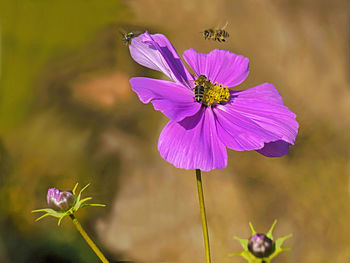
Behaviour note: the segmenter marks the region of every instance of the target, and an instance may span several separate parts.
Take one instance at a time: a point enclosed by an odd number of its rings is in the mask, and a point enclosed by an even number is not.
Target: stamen
[[[204,94],[203,103],[207,105],[214,105],[229,101],[230,95],[229,91],[227,87],[224,87],[220,84],[215,83],[208,87]]]

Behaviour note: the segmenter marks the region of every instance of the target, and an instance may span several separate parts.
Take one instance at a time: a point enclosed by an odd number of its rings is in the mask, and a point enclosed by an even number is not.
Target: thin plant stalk
[[[210,252],[209,239],[207,223],[205,208],[203,191],[202,184],[201,175],[201,171],[200,169],[196,169],[196,175],[197,185],[199,200],[201,217],[203,234],[204,238],[205,252],[206,259],[206,263],[210,263],[211,262],[210,257]]]
[[[91,248],[103,263],[109,263],[105,256],[103,254],[95,244],[85,231],[79,222],[73,214],[71,214],[69,215],[73,222],[75,226],[78,231],[82,236],[86,242]]]

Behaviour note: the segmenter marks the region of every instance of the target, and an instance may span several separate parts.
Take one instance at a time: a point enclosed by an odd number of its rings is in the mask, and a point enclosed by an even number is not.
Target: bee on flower
[[[199,53],[193,49],[187,49],[182,56],[194,72],[195,76],[189,72],[169,40],[162,34],[150,34],[146,32],[131,40],[129,47],[132,58],[141,65],[164,73],[170,80],[161,80],[143,77],[135,77],[130,79],[131,86],[143,103],[152,103],[155,109],[160,111],[171,119],[161,132],[158,143],[158,150],[163,158],[178,168],[189,169],[199,169],[203,171],[209,171],[213,169],[221,169],[227,166],[227,147],[237,151],[254,150],[267,157],[279,157],[289,153],[289,146],[294,144],[298,131],[299,126],[296,120],[296,115],[285,106],[281,96],[273,85],[269,83],[264,83],[253,88],[242,90],[238,90],[234,88],[245,80],[249,73],[249,59],[226,50],[216,49],[207,54]]]

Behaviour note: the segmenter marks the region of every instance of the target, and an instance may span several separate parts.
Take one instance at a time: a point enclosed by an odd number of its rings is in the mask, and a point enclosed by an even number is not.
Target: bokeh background
[[[190,47],[204,53],[216,48],[223,48],[250,58],[250,76],[239,88],[244,89],[266,82],[273,83],[283,96],[286,105],[297,114],[300,128],[296,143],[287,157],[274,159],[266,158],[255,152],[229,152],[228,168],[204,173],[203,177],[213,262],[245,262],[242,258],[228,257],[229,253],[241,251],[240,245],[232,236],[249,237],[248,221],[252,221],[258,232],[267,232],[274,219],[278,220],[275,237],[294,234],[285,244],[291,251],[280,255],[274,262],[341,263],[350,262],[350,111],[349,58],[350,6],[348,0],[263,0],[204,0],[131,0],[127,1],[69,0],[6,0],[0,2],[0,262],[98,262],[67,218],[57,227],[55,218],[47,218],[36,224],[31,210],[46,207],[46,188],[71,189],[77,181],[81,186],[90,183],[85,195],[93,196],[95,202],[108,204],[106,208],[89,208],[80,210],[76,215],[112,262],[204,262],[204,253],[194,171],[176,169],[161,158],[157,150],[157,138],[168,119],[150,105],[143,105],[131,90],[128,79],[133,76],[165,77],[133,62],[126,47],[121,44],[120,30],[147,30],[166,34],[180,54]],[[200,32],[207,28],[223,26],[227,20],[230,37],[227,43],[205,41]]]

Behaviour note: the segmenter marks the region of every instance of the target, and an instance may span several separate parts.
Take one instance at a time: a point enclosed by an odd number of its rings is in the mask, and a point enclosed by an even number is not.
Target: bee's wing
[[[134,31],[131,31],[135,34],[133,35],[138,35],[142,33],[142,31],[138,30]]]
[[[227,27],[228,23],[228,22],[227,20],[225,24],[221,29],[223,30]]]
[[[194,80],[191,79],[187,81],[189,82],[189,83],[194,85],[196,80],[192,79]]]
[[[223,25],[225,26],[220,27],[219,24],[214,28],[217,29],[223,30],[227,27],[228,23],[228,21],[225,21],[227,22]]]
[[[196,84],[196,80],[194,78],[193,80],[191,79],[189,80],[188,81],[188,82],[192,88],[194,88]]]
[[[126,32],[121,30],[119,30],[119,35],[120,33],[121,38],[125,38],[126,34]]]

